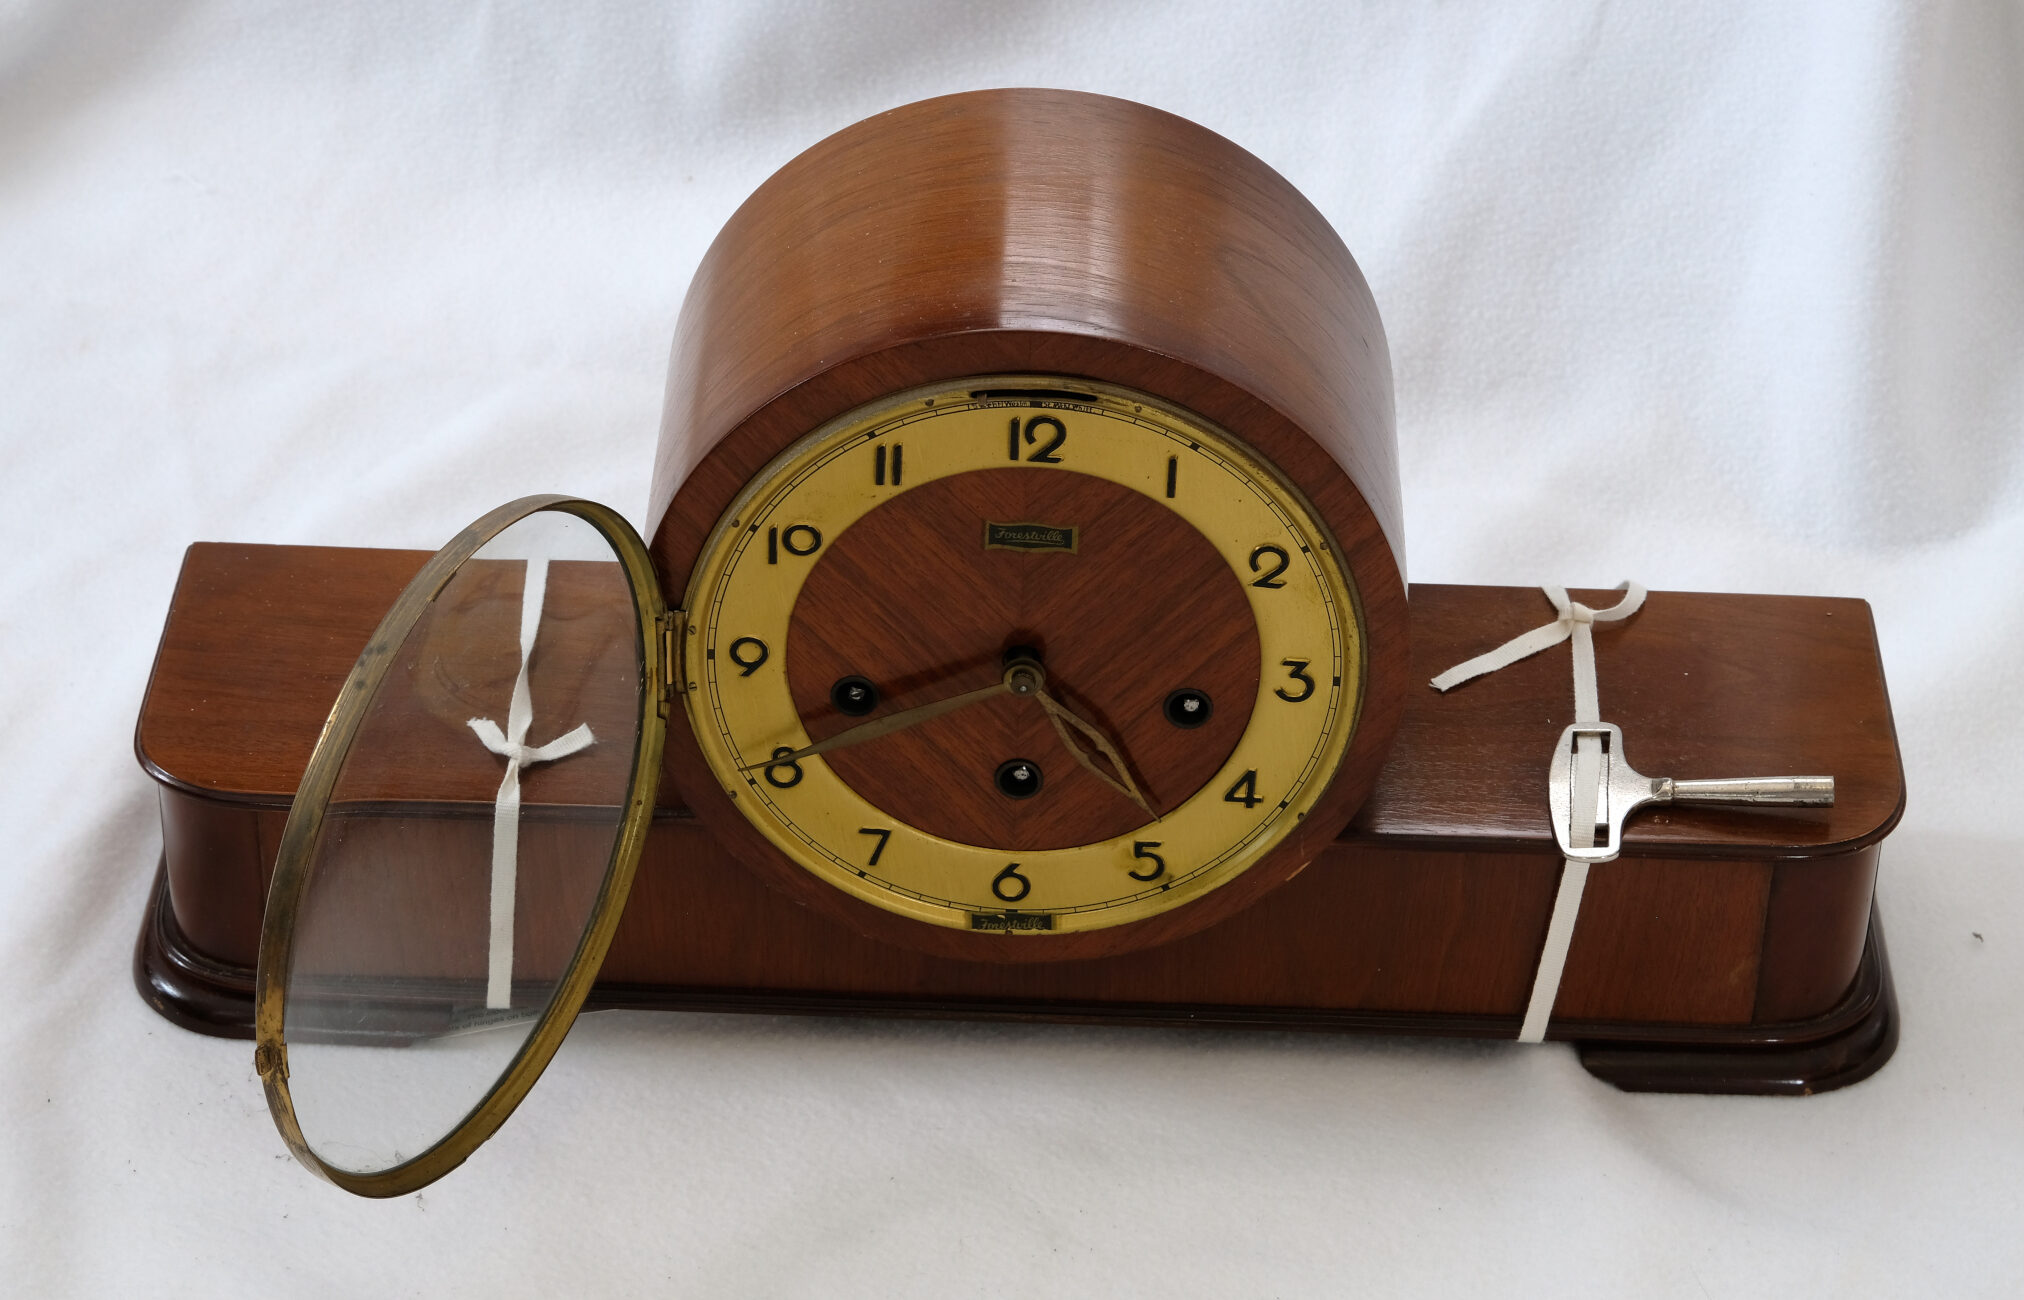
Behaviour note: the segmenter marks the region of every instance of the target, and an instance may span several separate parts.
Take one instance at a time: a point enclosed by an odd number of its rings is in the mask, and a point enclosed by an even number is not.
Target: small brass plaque
[[[1000,523],[987,521],[984,544],[986,549],[1006,549],[1028,551],[1062,551],[1073,553],[1078,551],[1078,530],[1073,526],[1064,527],[1032,522]]]
[[[997,913],[972,913],[970,917],[970,928],[974,931],[1051,931],[1055,928],[1053,915],[1046,914]]]

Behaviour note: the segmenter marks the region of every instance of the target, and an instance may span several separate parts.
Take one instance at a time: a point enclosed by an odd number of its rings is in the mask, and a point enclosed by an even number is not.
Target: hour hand
[[[1046,689],[1046,672],[1032,651],[1021,648],[1010,653],[1006,677],[1008,688],[1015,694],[1032,697],[1043,707],[1063,744],[1084,768],[1138,805],[1155,822],[1160,817],[1139,790],[1120,749],[1103,730],[1071,710]],[[1103,770],[1090,756],[1091,746],[1110,764],[1116,775]],[[1077,734],[1087,740],[1088,747],[1076,739]]]
[[[1159,815],[1139,790],[1119,749],[1099,727],[1079,716],[1042,688],[1033,692],[1047,713],[1064,745],[1083,767],[1137,804],[1154,821],[1160,820]],[[1071,735],[1071,729],[1085,738],[1108,762],[1117,775],[1106,773],[1092,760],[1086,748]]]
[[[1002,680],[989,686],[907,709],[857,725],[793,752],[747,764],[737,770],[745,772],[784,765],[809,757],[874,740],[908,729],[974,703],[1008,693],[1020,695],[1030,694],[1040,689],[1038,678],[1020,663],[1007,668]]]

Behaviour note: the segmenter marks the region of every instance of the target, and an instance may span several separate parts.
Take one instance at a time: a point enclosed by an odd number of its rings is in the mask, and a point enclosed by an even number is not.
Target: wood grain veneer
[[[1214,927],[1149,950],[1094,960],[1013,966],[949,959],[869,938],[770,889],[667,794],[597,995],[617,1002],[828,1009],[932,1006],[947,1015],[1076,1008],[1088,1016],[1242,1019],[1419,1016],[1404,1028],[1511,1033],[1522,1009],[1559,874],[1541,791],[1546,756],[1572,709],[1565,652],[1549,652],[1444,696],[1424,688],[1410,696],[1393,758],[1355,824],[1283,888]],[[1834,809],[1776,812],[1674,809],[1632,820],[1623,858],[1594,870],[1567,968],[1554,1036],[1626,1040],[1789,1032],[1835,1011],[1859,974],[1879,845],[1901,813],[1904,786],[1868,608],[1853,600],[1654,592],[1637,618],[1597,635],[1603,712],[1625,728],[1630,755],[1645,771],[1717,774],[1810,770],[1835,774],[1842,794]],[[415,552],[198,544],[186,556],[135,739],[142,763],[162,785],[169,905],[194,959],[228,969],[251,965],[265,885],[290,795],[344,674],[386,606],[425,557]],[[1420,679],[1543,619],[1550,608],[1534,590],[1420,585],[1414,589],[1414,676]]]
[[[1092,475],[993,470],[933,482],[880,505],[825,548],[804,585],[792,618],[786,660],[790,690],[812,741],[860,721],[837,712],[830,700],[831,685],[846,674],[875,674],[890,710],[926,703],[1001,681],[1003,650],[1025,645],[1042,655],[1050,691],[1110,735],[1135,764],[1134,778],[1160,813],[1180,806],[1218,771],[1249,723],[1260,676],[1258,630],[1241,585],[1211,544],[1177,515],[1136,492]],[[1122,835],[1148,820],[1133,802],[1076,763],[1037,702],[1006,696],[860,748],[835,751],[826,760],[850,786],[903,822],[959,842],[1030,851],[1089,843]],[[1074,554],[986,550],[977,541],[990,518],[1091,520]],[[1046,776],[1038,797],[1008,800],[994,786],[996,765],[1016,757],[1036,761]],[[1166,695],[1185,686],[1203,690],[1213,702],[1208,724],[1184,730],[1165,720]],[[960,600],[923,595],[960,592]]]

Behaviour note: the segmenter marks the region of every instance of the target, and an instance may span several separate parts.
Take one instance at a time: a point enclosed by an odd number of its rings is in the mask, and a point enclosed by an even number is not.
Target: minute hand
[[[941,700],[900,711],[847,729],[808,746],[780,756],[744,765],[739,770],[745,772],[793,763],[805,758],[881,738],[926,722],[934,718],[983,700],[1015,691],[1009,680]]]

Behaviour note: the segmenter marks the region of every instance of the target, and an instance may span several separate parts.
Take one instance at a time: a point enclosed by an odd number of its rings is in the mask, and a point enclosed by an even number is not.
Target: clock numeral
[[[783,530],[776,527],[768,527],[768,564],[779,563],[779,553],[783,548],[790,556],[805,557],[813,554],[821,547],[823,540],[821,532],[815,527],[805,524],[793,524]]]
[[[1133,858],[1146,860],[1153,864],[1148,871],[1131,871],[1127,873],[1133,879],[1148,882],[1158,879],[1165,872],[1166,866],[1163,857],[1150,851],[1161,846],[1162,842],[1146,841],[1135,841],[1133,845]]]
[[[1029,446],[1038,443],[1038,430],[1051,428],[1053,436],[1047,444],[1025,457],[1026,463],[1057,464],[1063,463],[1056,454],[1064,444],[1068,435],[1064,423],[1051,416],[1035,416],[1024,421],[1023,428],[1021,420],[1016,416],[1011,419],[1008,440],[1008,459],[1020,462],[1022,441]]]
[[[1165,491],[1166,498],[1171,499],[1175,498],[1177,493],[1177,482],[1178,460],[1177,456],[1170,456],[1167,461]]]
[[[1031,882],[1018,871],[1019,864],[1013,861],[991,881],[992,893],[1001,900],[1009,903],[1021,901],[1030,893]]]
[[[890,449],[889,458],[887,445],[881,444],[875,449],[874,468],[874,486],[885,486],[890,481],[891,486],[900,486],[902,482],[903,462],[903,445],[895,442]],[[890,468],[890,480],[888,478],[888,468]]]
[[[1240,804],[1249,809],[1265,801],[1257,793],[1257,773],[1255,769],[1246,771],[1223,795],[1224,801]]]
[[[1290,565],[1290,556],[1284,548],[1274,544],[1263,544],[1253,549],[1248,559],[1251,571],[1263,574],[1249,585],[1256,588],[1279,589],[1286,585],[1280,578]],[[1277,561],[1267,572],[1262,562],[1268,556]]]
[[[867,862],[867,866],[877,866],[890,838],[892,832],[888,829],[876,828],[859,828],[857,834],[878,837],[878,842],[873,849]]]
[[[763,770],[763,775],[768,784],[781,789],[791,788],[799,784],[804,776],[798,761],[774,762]],[[771,758],[778,760],[794,752],[790,747],[782,746],[774,749]],[[788,773],[786,777],[776,776],[776,772],[784,771]]]
[[[740,668],[740,677],[749,677],[767,662],[770,653],[767,644],[763,641],[749,636],[738,638],[731,643],[727,651],[728,657]]]
[[[1287,702],[1302,702],[1313,696],[1317,683],[1305,672],[1311,661],[1299,659],[1283,659],[1281,664],[1288,669],[1289,678],[1301,684],[1302,689],[1299,694],[1289,694],[1285,688],[1277,688],[1274,693],[1279,698]]]

